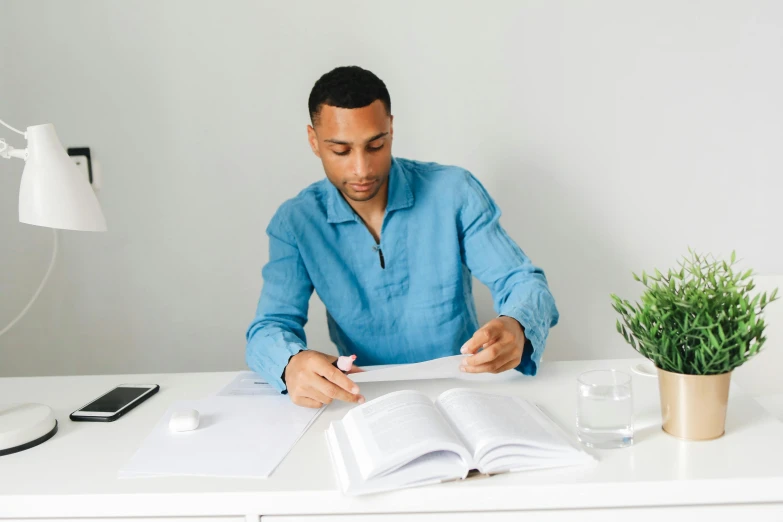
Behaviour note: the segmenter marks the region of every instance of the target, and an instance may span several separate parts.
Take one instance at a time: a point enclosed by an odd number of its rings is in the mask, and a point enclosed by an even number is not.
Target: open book
[[[472,469],[487,474],[575,465],[595,460],[567,438],[563,431],[531,403],[520,398],[458,388],[443,392],[434,403],[423,393],[405,390],[388,394],[354,408],[340,421],[332,422],[326,433],[328,445],[341,489],[346,494],[359,495],[465,478]]]

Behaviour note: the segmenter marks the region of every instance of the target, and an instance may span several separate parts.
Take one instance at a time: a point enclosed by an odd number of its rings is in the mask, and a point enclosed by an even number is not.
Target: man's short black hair
[[[388,114],[391,114],[391,102],[389,94],[384,82],[373,73],[358,66],[344,66],[336,68],[320,77],[313,86],[309,98],[308,104],[311,121],[314,125],[319,115],[322,105],[351,109],[365,107],[380,99],[385,107]]]

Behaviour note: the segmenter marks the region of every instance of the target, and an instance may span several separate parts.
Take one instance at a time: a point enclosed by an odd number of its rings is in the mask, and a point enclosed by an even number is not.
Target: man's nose
[[[360,179],[365,179],[371,176],[372,170],[370,164],[370,155],[363,151],[354,155],[354,159],[353,170],[356,177]]]

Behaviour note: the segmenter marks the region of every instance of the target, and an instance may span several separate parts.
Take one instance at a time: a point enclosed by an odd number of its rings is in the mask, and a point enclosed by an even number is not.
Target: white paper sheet
[[[119,478],[134,478],[179,475],[249,478],[268,478],[273,471],[323,410],[300,407],[292,403],[289,397],[278,394],[274,396],[231,397],[215,396],[201,400],[177,401],[169,408],[132,458],[118,474]],[[200,423],[196,430],[178,433],[169,431],[169,420],[173,412],[190,408],[200,411]]]
[[[463,359],[470,356],[466,355],[454,355],[413,364],[385,365],[381,367],[369,367],[363,368],[365,371],[347,375],[355,382],[360,383],[391,381],[437,379],[448,378],[475,381],[499,381],[517,378],[520,374],[515,370],[509,370],[499,374],[483,373],[477,374],[462,372],[459,368]]]
[[[221,389],[216,395],[219,396],[275,396],[281,394],[277,390],[261,378],[257,373],[250,371],[241,371],[236,375],[234,379]]]
[[[459,378],[464,373],[459,370],[460,363],[466,356],[462,355],[445,357],[419,363],[399,365],[377,369],[370,368],[365,371],[347,375],[356,383],[404,380],[437,379],[444,378]]]

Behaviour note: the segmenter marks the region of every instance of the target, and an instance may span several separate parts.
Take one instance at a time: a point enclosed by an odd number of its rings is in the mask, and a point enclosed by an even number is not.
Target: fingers
[[[300,396],[292,397],[292,402],[300,406],[311,408],[320,408],[323,404],[319,402],[308,397]]]
[[[473,354],[485,345],[487,346],[496,341],[497,337],[499,337],[499,330],[491,321],[475,332],[472,338],[469,340],[461,347],[460,352],[464,354]]]
[[[352,366],[351,370],[348,371],[348,375],[349,374],[364,372],[365,371],[361,368],[356,366]]]
[[[296,404],[309,407],[319,407],[323,404],[329,404],[335,399],[347,402],[362,404],[365,398],[359,395],[359,387],[331,363],[338,358],[315,352],[303,352],[293,357],[286,369],[286,380],[292,401]]]
[[[516,367],[520,361],[513,360],[499,363],[495,360],[489,362],[478,366],[471,366],[465,365],[460,367],[461,370],[467,373],[498,373]]]
[[[318,365],[313,369],[316,374],[323,377],[344,391],[348,394],[355,395],[359,393],[359,387],[349,378],[337,368],[324,360],[323,363]]]
[[[347,402],[359,403],[360,404],[364,402],[364,397],[350,394],[341,388],[322,377],[317,375],[313,375],[313,381],[301,388],[297,397],[291,399],[297,404],[301,404],[296,400],[299,399],[310,404],[310,400],[319,405],[314,407],[331,404],[335,400],[339,400]]]
[[[299,390],[299,394],[296,398],[292,398],[293,402],[300,405],[300,401],[310,404],[310,401],[318,406],[331,404],[335,397],[333,397],[326,392],[311,384],[309,384]],[[315,382],[322,382],[326,383],[325,379],[319,376],[315,376],[313,377],[318,380]],[[336,387],[336,386],[330,383],[329,385]]]
[[[322,404],[331,404],[332,398],[327,395],[314,387],[310,386],[303,391],[304,395],[309,398],[314,400]]]
[[[477,366],[488,363],[497,359],[502,353],[504,347],[500,343],[496,343],[488,347],[469,357],[466,357],[463,361],[463,366]]]
[[[471,354],[475,353],[485,345],[492,341],[490,331],[483,327],[481,329],[477,330],[469,341],[461,348],[460,352],[464,354]]]
[[[466,358],[459,369],[468,373],[498,373],[507,369],[516,367],[521,361],[521,356],[513,343],[507,344],[495,343],[477,354]]]
[[[341,377],[349,381],[351,388],[357,392],[355,393],[350,392],[339,386],[325,376],[322,378],[318,377],[311,385],[311,388],[323,395],[330,400],[324,402],[328,404],[335,399],[347,402],[363,404],[364,398],[358,394],[359,389],[355,384],[338,370],[335,369]]]
[[[518,361],[516,358],[509,362],[505,365],[499,368],[496,373],[501,373],[516,368],[521,362],[521,357]]]

